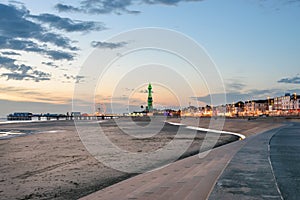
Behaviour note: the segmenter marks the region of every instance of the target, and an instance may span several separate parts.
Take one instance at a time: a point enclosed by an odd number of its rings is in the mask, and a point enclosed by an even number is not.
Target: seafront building
[[[300,109],[300,95],[296,96],[298,95],[294,94],[290,102],[290,108],[294,110]]]
[[[245,112],[242,114],[251,115],[260,115],[265,113],[270,110],[270,101],[266,99],[267,100],[258,100],[246,101],[245,103],[245,107],[243,111],[241,112]]]
[[[214,116],[237,117],[248,116],[277,116],[296,115],[300,116],[300,96],[295,93],[291,95],[290,93],[286,93],[285,95],[277,97],[264,99],[243,101],[239,101],[235,103],[223,105],[213,106],[214,105],[209,105],[202,107],[197,108],[193,106],[188,107],[183,109],[182,115],[186,116],[207,117]]]
[[[284,96],[276,97],[274,99],[274,110],[281,114],[300,112],[300,95],[298,95],[295,93],[292,95],[291,95],[288,93],[287,92]]]

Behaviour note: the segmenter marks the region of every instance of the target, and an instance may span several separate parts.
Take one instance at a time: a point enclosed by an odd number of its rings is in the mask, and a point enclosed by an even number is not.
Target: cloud
[[[76,6],[59,3],[55,5],[55,9],[61,12],[78,12],[90,14],[110,14],[112,13],[120,15],[121,14],[138,14],[142,11],[134,10],[130,9],[130,7],[135,6],[142,5],[140,4],[153,5],[176,6],[180,3],[189,2],[201,2],[205,0],[81,0],[79,6]],[[293,5],[300,2],[299,0],[291,0],[287,1],[279,1],[280,4],[285,5],[283,4]],[[269,3],[274,4],[274,1],[262,0],[258,0],[259,4],[264,4],[267,6],[273,6]]]
[[[4,100],[0,100],[0,116],[4,117],[9,114],[15,112],[24,112],[43,113],[62,113],[71,112],[72,110],[72,104],[70,103],[58,104],[55,102],[36,102],[18,101]]]
[[[74,21],[69,18],[62,18],[56,15],[45,13],[47,14],[34,15],[30,15],[30,17],[37,20],[38,21],[49,24],[50,26],[51,27],[59,30],[63,30],[67,32],[79,32],[98,31],[104,30],[106,29],[103,23],[90,21],[80,21],[78,20]]]
[[[39,36],[34,38],[37,39],[42,42],[54,44],[55,46],[60,47],[66,49],[73,50],[71,51],[79,50],[78,48],[71,45],[71,41],[72,42],[69,38],[53,33],[42,33],[38,35]]]
[[[140,90],[139,93],[148,93],[148,90],[146,89],[142,90]]]
[[[29,74],[20,72],[14,72],[10,73],[2,73],[0,76],[1,77],[6,77],[8,81],[9,80],[22,80],[20,81],[27,80],[34,80],[36,82],[44,81],[46,80],[50,80],[50,74],[31,74],[33,75]]]
[[[75,83],[80,83],[84,81],[85,77],[86,76],[81,76],[77,75],[79,76],[67,75],[69,74],[64,74],[64,77],[68,80],[75,80]]]
[[[288,6],[294,6],[296,5],[297,7],[297,4],[300,5],[300,1],[298,0],[276,0],[278,1],[270,0],[259,0],[258,2],[260,6],[262,6],[264,8],[271,8],[276,10],[280,10],[281,7]]]
[[[75,83],[80,83],[84,81],[85,76],[76,76],[75,79],[76,80]]]
[[[235,90],[240,90],[244,89],[246,85],[243,83],[235,82],[231,82],[233,83],[227,83],[226,86],[227,91],[228,90],[232,90],[237,91]]]
[[[72,11],[76,12],[78,12],[82,11],[78,8],[71,6],[59,3],[55,5],[55,8],[60,12],[74,12]]]
[[[52,67],[58,68],[59,67],[52,62],[42,62],[42,64]]]
[[[282,83],[295,84],[300,84],[300,76],[298,75],[294,76],[296,77],[283,78],[277,81],[278,83]]]
[[[4,93],[14,97],[18,97],[16,98],[21,101],[25,99],[35,102],[41,102],[56,103],[58,104],[63,103],[67,103],[71,102],[71,99],[68,97],[64,97],[58,94],[46,92],[44,91],[38,91],[34,89],[30,89],[22,87],[16,87],[10,86],[0,85],[0,90],[6,92]],[[0,98],[1,100],[1,96]]]
[[[23,93],[26,89],[25,88],[15,87],[9,86],[5,86],[5,87],[0,85],[0,89],[1,91],[5,91],[9,93],[12,92],[13,93],[18,92],[22,92]]]
[[[15,55],[20,56],[21,54],[11,51],[6,51],[4,52],[0,52],[4,55]]]
[[[37,70],[36,71],[33,67],[22,64],[15,64],[16,60],[11,58],[0,56],[0,68],[3,68],[9,71],[9,72],[0,74],[0,77],[6,77],[8,81],[9,80],[32,80],[36,82],[48,80],[50,80],[51,76],[51,74],[47,73]]]
[[[1,74],[1,77],[7,77],[7,80],[33,80],[37,82],[44,80],[50,80],[50,78],[46,77],[40,77],[24,73],[16,72],[12,72],[14,73],[5,73]]]
[[[71,45],[72,41],[68,38],[60,35],[51,31],[50,29],[44,28],[41,24],[28,20],[28,18],[30,15],[30,11],[23,6],[19,8],[9,5],[0,4],[0,11],[1,9],[0,18],[0,49],[4,49],[19,50],[30,52],[34,52],[42,54],[47,55],[51,58],[56,59],[64,59],[71,60],[72,54],[67,52],[64,53],[64,56],[56,57],[53,51],[55,50],[49,50],[49,49],[47,44],[51,44],[57,47],[74,51],[78,50],[78,48]]]
[[[245,89],[246,88],[246,84],[244,82],[244,77],[236,77],[228,79],[225,80],[226,90],[228,92],[240,92],[240,91]]]
[[[129,88],[127,87],[123,89],[127,92],[135,91],[134,90],[133,88]]]
[[[0,66],[1,68],[5,68],[9,70],[17,70],[18,68],[18,66],[14,64],[15,61],[16,60],[11,58],[0,56]]]
[[[71,40],[58,34],[54,33],[49,30],[44,28],[41,24],[35,23],[27,19],[29,15],[30,11],[25,8],[24,6],[20,9],[17,8],[11,5],[0,4],[0,11],[1,9],[0,17],[0,21],[1,25],[0,28],[1,36],[7,39],[7,40],[16,38],[23,39],[33,39],[37,40],[41,42],[47,42],[59,47],[70,49],[72,50],[73,48],[71,45]]]
[[[181,2],[199,2],[204,0],[81,0],[80,2],[80,6],[76,7],[71,5],[61,4],[62,3],[56,4],[55,8],[60,12],[79,12],[93,14],[111,14],[109,13],[121,14],[125,13],[126,14],[138,14],[141,12],[137,10],[132,10],[128,8],[134,5],[145,4],[152,5],[159,4],[171,6],[174,6]]]
[[[128,43],[126,42],[118,42],[116,43],[108,42],[92,41],[91,44],[92,47],[97,48],[101,48],[106,49],[104,48],[114,49],[122,47],[126,45]]]
[[[148,93],[148,90],[146,89],[143,90],[143,89],[138,92],[140,93]],[[154,91],[151,91],[151,93],[154,93]]]
[[[211,99],[212,97],[215,102],[213,103],[216,105],[221,105],[229,103],[236,102],[241,100],[243,101],[259,99],[267,99],[268,97],[272,98],[275,97],[284,96],[285,93],[289,93],[291,94],[295,93],[300,94],[300,89],[280,90],[282,89],[267,89],[263,90],[253,89],[254,90],[249,90],[245,92],[229,92],[225,94],[223,93],[214,94],[198,97],[189,97],[193,100],[203,102],[207,104],[211,104]],[[226,102],[222,101],[224,100],[224,94],[226,97]]]
[[[13,5],[0,4],[0,45],[0,49],[4,49],[14,50],[39,53],[53,60],[72,60],[77,55],[73,52],[81,49],[73,45],[74,42],[70,38],[57,33],[56,30],[68,32],[79,32],[100,31],[106,29],[104,25],[100,22],[86,21],[73,20],[69,18],[63,18],[53,14],[45,13],[38,15],[32,15],[28,9],[22,4],[17,7]],[[57,50],[57,46],[59,48],[64,50]],[[8,56],[13,54],[4,54]],[[55,50],[50,48],[50,47],[55,48]]]
[[[171,5],[176,5],[180,2],[196,1],[198,0],[145,0],[144,1],[145,3],[150,4],[156,4]],[[199,0],[200,1],[202,0]]]
[[[75,55],[76,54],[74,54],[67,52],[56,50],[57,51],[53,50],[52,50],[50,51],[46,51],[47,54],[46,55],[53,60],[73,60]]]
[[[212,99],[214,100],[213,104],[217,105],[221,105],[234,102],[240,100],[246,99],[250,99],[251,97],[251,96],[247,94],[243,94],[238,92],[233,92],[231,93],[227,93],[225,94],[221,93],[209,95],[198,97],[191,97],[192,100],[196,100],[197,101],[203,102],[209,105],[212,104]],[[223,98],[226,98],[226,101],[224,101],[225,99]]]
[[[45,103],[29,102],[23,101],[17,102],[19,101],[1,100],[0,99],[1,107],[0,112],[0,116],[4,117],[9,114],[15,112],[21,111],[25,112],[25,111],[29,112],[40,113],[48,113],[46,112],[52,113],[56,111],[60,111],[64,113],[69,110],[71,110],[71,104],[69,105],[61,105]]]
[[[11,38],[1,37],[0,35],[0,49],[9,49],[18,50],[22,51],[39,53],[40,54],[45,55],[50,58],[54,60],[73,60],[73,59],[76,54],[64,51],[58,50],[50,50],[41,46],[30,40],[10,39]]]
[[[134,1],[135,0],[82,0],[79,7],[75,7],[70,5],[62,4],[58,4],[54,7],[60,12],[79,12],[93,14],[107,14],[112,13],[119,14],[123,13],[136,14],[140,13],[139,11],[131,10],[127,8],[132,5]]]
[[[0,48],[3,49],[24,50],[22,51],[38,52],[43,51],[45,50],[36,43],[30,40],[19,39],[9,38],[8,36],[4,36],[6,37],[0,35]]]

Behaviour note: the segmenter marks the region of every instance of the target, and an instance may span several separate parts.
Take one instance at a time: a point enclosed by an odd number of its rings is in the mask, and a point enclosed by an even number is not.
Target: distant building
[[[290,104],[291,98],[290,93],[286,93],[284,97],[282,97],[282,106],[281,110],[286,111],[290,110]]]
[[[274,110],[274,100],[275,102],[274,98],[268,98],[268,109],[270,112]]]
[[[291,93],[287,93],[283,96],[277,97],[274,98],[274,110],[280,111],[284,111],[297,110],[299,109],[299,102],[300,96],[295,93],[292,95],[289,94]]]
[[[247,115],[256,115],[265,114],[269,109],[269,100],[267,99],[265,100],[257,100],[247,101],[246,100],[244,109],[246,114]]]
[[[226,110],[227,106],[225,105],[219,105],[221,106],[216,106],[215,109],[215,115],[218,116],[226,116],[227,108]]]
[[[296,110],[300,111],[300,95],[296,95],[296,93],[291,96],[290,104],[289,108],[290,106],[290,110]]]
[[[194,106],[190,106],[186,108],[183,108],[182,110],[182,114],[185,116],[200,116],[200,113],[199,108],[198,108]]]
[[[231,117],[236,114],[234,103],[232,104],[226,104],[226,116],[230,116]]]
[[[282,97],[275,97],[274,100],[274,110],[278,111],[282,110],[283,107],[282,104],[284,96],[280,96]]]
[[[245,101],[244,109],[246,114],[247,115],[251,115],[254,111],[254,105],[253,107],[252,101]]]
[[[258,111],[258,114],[262,114],[266,113],[266,112],[268,109],[268,100],[255,100],[253,101],[254,103],[254,108],[257,113]]]
[[[238,102],[234,104],[236,115],[239,115],[244,112],[245,103],[241,101]]]

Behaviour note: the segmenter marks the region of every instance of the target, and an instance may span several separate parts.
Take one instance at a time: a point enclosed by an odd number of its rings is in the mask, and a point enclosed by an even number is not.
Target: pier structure
[[[111,114],[95,115],[81,114],[78,112],[74,112],[70,114],[69,113],[65,114],[53,114],[49,113],[43,114],[33,114],[29,112],[16,112],[12,114],[9,114],[7,117],[8,122],[9,121],[20,121],[37,119],[38,120],[84,120],[100,120],[111,119],[119,117],[118,115]]]

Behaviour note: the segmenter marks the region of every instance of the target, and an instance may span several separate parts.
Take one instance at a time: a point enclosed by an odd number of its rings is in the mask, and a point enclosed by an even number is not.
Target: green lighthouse
[[[151,83],[149,83],[148,88],[148,110],[150,113],[153,109],[153,105],[152,92],[152,88]]]

